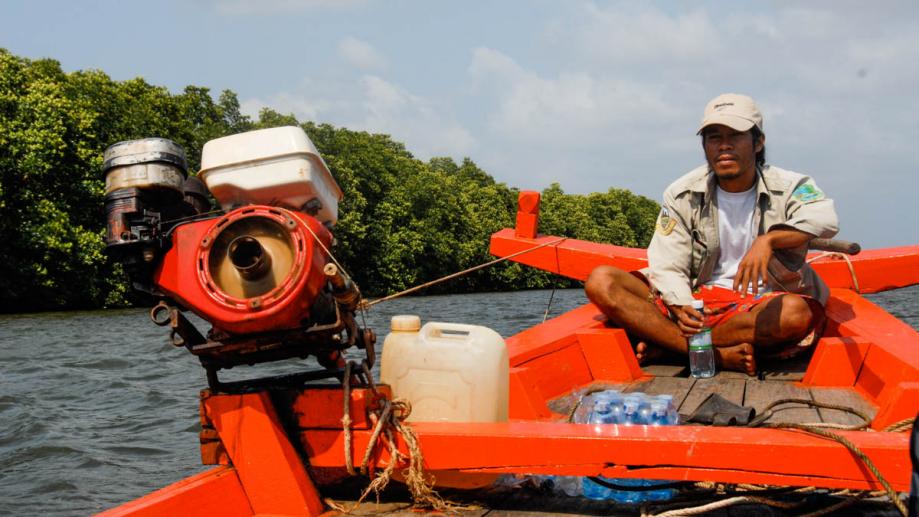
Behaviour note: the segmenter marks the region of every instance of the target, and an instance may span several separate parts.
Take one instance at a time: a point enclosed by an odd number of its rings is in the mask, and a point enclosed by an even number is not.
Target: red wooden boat
[[[606,327],[599,311],[590,303],[506,339],[510,361],[510,421],[503,423],[413,423],[427,471],[456,480],[503,473],[540,474],[682,480],[880,490],[878,478],[844,446],[822,437],[789,429],[692,426],[594,426],[564,422],[573,392],[597,385],[673,394],[682,414],[690,412],[708,394],[717,392],[734,401],[762,409],[777,397],[803,398],[852,406],[871,418],[866,431],[836,431],[865,453],[896,492],[909,490],[908,433],[883,431],[890,425],[919,413],[919,332],[860,296],[919,283],[919,245],[866,251],[850,258],[812,255],[812,264],[833,291],[827,307],[829,325],[809,362],[766,372],[760,380],[726,372],[708,380],[687,378],[681,366],[639,366],[623,331]],[[328,511],[322,500],[322,480],[345,469],[345,434],[341,422],[344,398],[342,389],[304,388],[279,392],[268,388],[233,394],[201,392],[202,459],[215,467],[109,511],[102,515],[316,515]],[[645,251],[536,234],[538,193],[521,193],[516,229],[505,229],[491,236],[492,254],[581,281],[598,265],[611,264],[628,270],[645,265]],[[369,412],[377,401],[371,389],[357,388],[350,391],[351,461],[357,466],[372,437]],[[776,415],[777,421],[853,423],[851,414],[800,405]],[[378,447],[369,464],[381,469],[390,460],[388,451]],[[405,440],[398,440],[401,451],[407,453]]]

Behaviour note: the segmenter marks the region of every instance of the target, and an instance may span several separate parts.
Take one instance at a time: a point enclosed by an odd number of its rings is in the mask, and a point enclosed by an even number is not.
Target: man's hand
[[[745,296],[751,283],[753,295],[757,296],[760,281],[768,284],[768,265],[774,250],[800,247],[805,245],[816,236],[788,227],[772,228],[769,232],[756,238],[739,264],[733,286],[733,290]]]
[[[748,292],[748,286],[752,285],[752,293],[755,297],[758,293],[760,280],[765,284],[768,280],[768,265],[773,253],[772,241],[768,233],[756,238],[738,266],[733,285],[733,290],[745,297]]]
[[[669,305],[668,307],[671,312],[676,318],[677,325],[684,337],[688,337],[700,332],[703,326],[703,314],[695,309],[690,305]],[[705,312],[711,312],[706,307]]]

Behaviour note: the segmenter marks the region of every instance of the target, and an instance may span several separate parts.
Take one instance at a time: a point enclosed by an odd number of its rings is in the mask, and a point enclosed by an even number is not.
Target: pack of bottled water
[[[650,395],[638,392],[622,393],[616,390],[605,390],[584,397],[574,416],[575,423],[635,425],[674,425],[679,423],[679,415],[675,409],[672,395]],[[610,500],[625,503],[668,500],[676,494],[676,490],[672,488],[653,488],[654,486],[670,484],[668,481],[637,479],[600,479],[623,489],[618,489],[605,486],[588,478],[568,477],[555,477],[553,481],[557,490],[571,496],[582,495],[591,499]]]

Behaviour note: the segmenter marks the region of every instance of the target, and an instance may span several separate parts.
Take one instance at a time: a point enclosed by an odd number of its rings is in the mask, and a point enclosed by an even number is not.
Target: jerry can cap
[[[420,330],[421,326],[421,321],[419,316],[415,315],[397,315],[392,317],[391,324],[391,331],[412,331],[416,332]]]

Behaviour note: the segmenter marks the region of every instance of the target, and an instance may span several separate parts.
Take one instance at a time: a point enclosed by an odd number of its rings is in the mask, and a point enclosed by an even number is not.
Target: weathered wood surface
[[[550,401],[549,408],[557,414],[566,415],[584,393],[606,389],[617,389],[624,392],[644,392],[652,395],[669,394],[674,397],[674,404],[681,415],[690,416],[710,394],[715,393],[734,403],[755,408],[758,414],[762,413],[769,404],[781,399],[802,399],[853,408],[873,418],[877,410],[852,389],[842,388],[806,388],[795,384],[803,377],[807,364],[806,359],[785,363],[785,370],[780,369],[781,365],[763,371],[763,381],[738,372],[718,372],[715,377],[708,379],[696,379],[688,376],[688,368],[680,365],[651,365],[643,368],[644,373],[654,376],[650,379],[641,380],[627,384],[593,383],[573,393]],[[777,407],[769,422],[776,423],[830,423],[844,425],[857,425],[862,423],[861,419],[848,412],[832,409],[821,409],[799,404],[787,404]]]
[[[860,396],[851,389],[839,388],[811,388],[811,394],[814,400],[818,402],[848,407],[857,410],[866,415],[869,419],[873,419],[877,411],[876,407],[868,403]],[[822,422],[846,425],[859,425],[864,423],[858,416],[844,411],[824,408],[817,408]]]
[[[645,365],[641,368],[644,374],[658,377],[686,377],[688,368],[686,365],[660,364]]]
[[[717,393],[726,399],[738,405],[744,405],[745,382],[743,379],[735,378],[730,378],[714,377],[707,379],[696,379],[692,389],[686,397],[681,405],[676,407],[680,413],[687,416],[691,415],[706,398],[713,393]]]
[[[852,389],[840,388],[802,388],[791,381],[799,376],[795,371],[799,367],[792,366],[791,370],[783,374],[778,371],[765,374],[765,380],[760,380],[738,372],[719,372],[715,377],[708,379],[664,376],[616,387],[626,392],[643,392],[654,395],[673,394],[675,406],[682,415],[690,416],[710,394],[715,393],[736,404],[754,407],[759,415],[770,404],[781,399],[803,399],[853,408],[873,418],[877,410]],[[862,423],[860,418],[843,410],[813,408],[802,404],[787,404],[776,407],[769,423],[829,423],[845,425],[856,425]]]
[[[657,377],[647,381],[641,381],[630,384],[625,390],[627,392],[642,392],[653,395],[669,394],[673,396],[673,402],[675,407],[679,407],[685,397],[686,397],[696,380],[692,378],[666,377]]]
[[[744,401],[745,406],[755,407],[757,415],[763,413],[768,405],[781,399],[797,399],[812,400],[809,390],[795,386],[791,383],[780,381],[769,381],[747,380]],[[769,423],[815,423],[820,422],[820,416],[814,408],[801,404],[784,404],[773,409],[774,415],[769,419]]]

